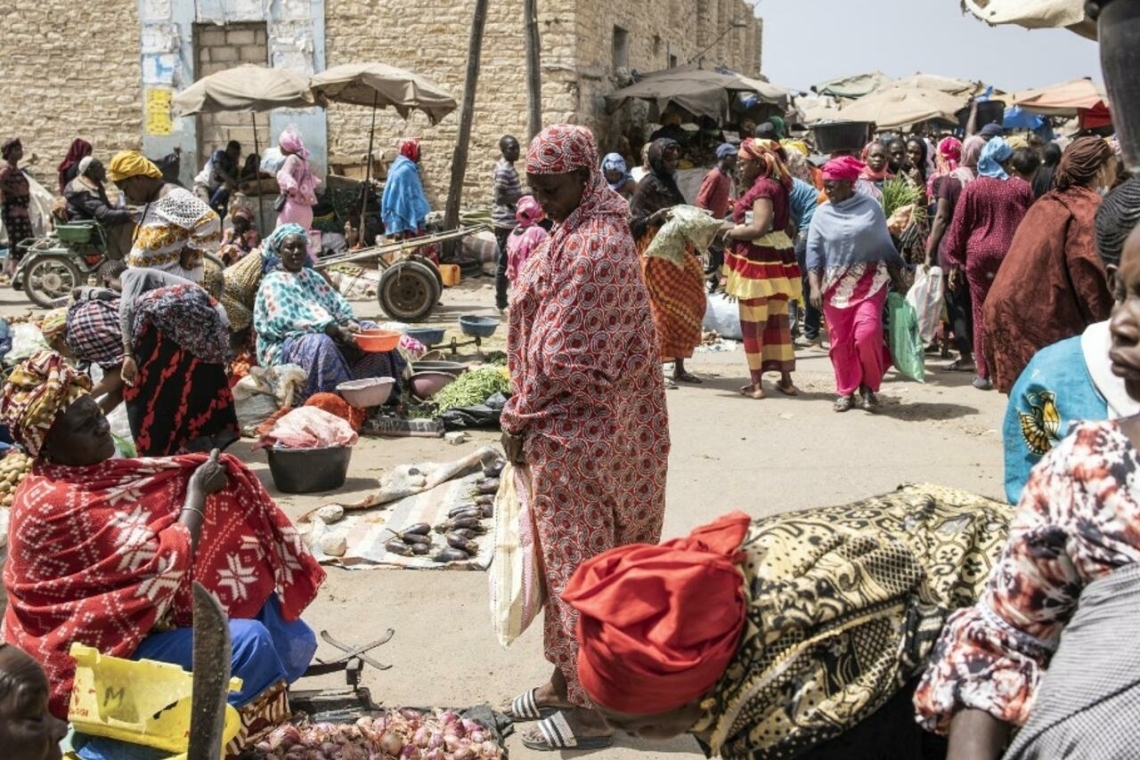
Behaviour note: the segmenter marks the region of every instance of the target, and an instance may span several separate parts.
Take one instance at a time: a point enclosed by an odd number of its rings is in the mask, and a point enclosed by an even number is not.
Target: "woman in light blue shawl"
[[[387,237],[412,237],[423,233],[426,216],[432,210],[425,194],[420,173],[420,148],[418,139],[406,139],[400,142],[399,154],[389,168],[381,203],[381,216]]]

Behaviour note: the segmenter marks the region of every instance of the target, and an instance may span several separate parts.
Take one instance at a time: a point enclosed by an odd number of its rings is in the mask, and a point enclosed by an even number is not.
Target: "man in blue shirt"
[[[806,248],[808,231],[818,203],[819,191],[812,185],[798,178],[794,178],[793,187],[789,195],[790,217],[795,229],[795,251],[802,274],[805,294],[809,292],[806,262]],[[802,326],[802,335],[795,340],[795,345],[802,348],[822,346],[820,331],[822,314],[805,299],[804,305],[796,310],[803,313]]]

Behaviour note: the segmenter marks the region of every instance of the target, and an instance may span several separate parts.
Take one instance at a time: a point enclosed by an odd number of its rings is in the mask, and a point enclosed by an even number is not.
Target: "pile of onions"
[[[255,748],[267,760],[501,760],[504,756],[499,746],[479,723],[461,717],[454,712],[423,713],[405,708],[377,717],[363,717],[354,724],[340,724],[318,723],[299,726],[287,724],[276,729]]]

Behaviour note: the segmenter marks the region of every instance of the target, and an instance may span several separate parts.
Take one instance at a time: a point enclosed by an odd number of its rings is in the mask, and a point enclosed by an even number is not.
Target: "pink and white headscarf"
[[[301,138],[293,129],[290,128],[283,131],[279,137],[278,145],[282,152],[289,154],[299,154],[303,159],[308,159],[310,154],[305,147]]]

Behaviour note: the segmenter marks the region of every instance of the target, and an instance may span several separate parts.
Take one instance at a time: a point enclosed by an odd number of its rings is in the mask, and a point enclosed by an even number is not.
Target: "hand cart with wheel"
[[[390,318],[396,321],[411,323],[421,322],[429,316],[439,300],[443,287],[443,280],[438,267],[432,260],[418,253],[419,249],[438,243],[460,239],[483,229],[485,225],[471,225],[453,230],[425,235],[420,237],[390,242],[321,259],[315,266],[320,269],[348,263],[361,262],[375,263],[382,272],[378,288],[378,299],[381,310]]]

